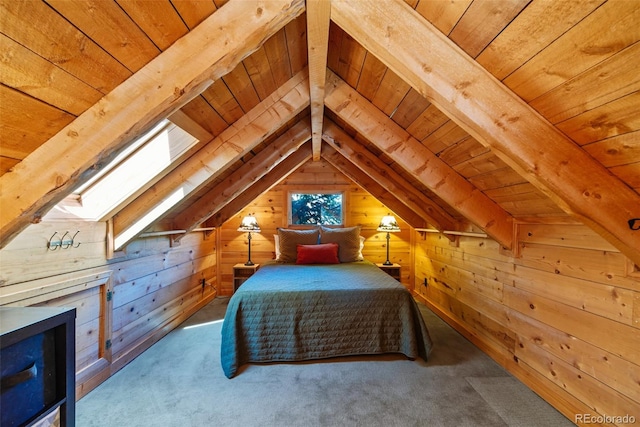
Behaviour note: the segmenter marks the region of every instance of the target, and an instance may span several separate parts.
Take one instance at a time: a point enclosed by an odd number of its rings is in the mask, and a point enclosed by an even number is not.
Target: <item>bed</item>
[[[400,353],[411,359],[420,358],[426,360],[432,346],[432,342],[418,307],[407,289],[372,263],[363,261],[303,265],[290,263],[269,263],[264,265],[235,292],[229,302],[222,328],[221,361],[224,374],[229,378],[234,377],[245,363],[302,361],[352,355],[367,355],[391,353]]]

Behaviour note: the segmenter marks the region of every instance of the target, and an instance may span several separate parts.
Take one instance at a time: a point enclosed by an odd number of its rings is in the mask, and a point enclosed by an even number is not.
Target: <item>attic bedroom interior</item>
[[[337,195],[341,210],[326,235],[356,228],[362,239],[361,256],[396,278],[408,293],[574,423],[578,413],[604,417],[616,426],[640,417],[640,2],[631,0],[362,0],[104,0],[0,1],[0,290],[3,386],[11,339],[8,316],[19,307],[74,308],[72,353],[68,385],[78,401],[211,301],[239,293],[245,279],[275,262],[280,230],[317,230],[322,218],[297,223],[292,205],[296,194]],[[245,217],[253,217],[260,229],[248,233],[239,227]],[[385,233],[380,221],[390,214],[399,228]]]

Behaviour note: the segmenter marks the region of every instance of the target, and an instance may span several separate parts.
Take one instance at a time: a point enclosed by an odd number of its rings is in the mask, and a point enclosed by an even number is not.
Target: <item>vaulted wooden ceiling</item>
[[[629,220],[640,217],[640,13],[640,3],[632,1],[462,0],[392,0],[370,1],[338,0],[149,0],[0,1],[0,130],[1,246],[60,202],[143,132],[167,117],[199,139],[198,149],[178,161],[138,197],[119,208],[113,217],[114,233],[119,233],[181,186],[188,195],[160,218],[180,229],[192,230],[204,222],[217,226],[306,161],[326,161],[376,196],[413,226],[455,230],[472,223],[506,247],[513,246],[513,222],[560,216],[572,217],[590,226],[640,265],[640,235],[630,227]]]

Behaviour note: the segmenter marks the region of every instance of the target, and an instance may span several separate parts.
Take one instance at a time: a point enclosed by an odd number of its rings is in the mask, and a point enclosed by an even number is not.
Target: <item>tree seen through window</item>
[[[325,194],[291,193],[291,223],[298,225],[316,225],[320,224],[329,225],[338,225],[342,224],[342,193],[337,193]]]

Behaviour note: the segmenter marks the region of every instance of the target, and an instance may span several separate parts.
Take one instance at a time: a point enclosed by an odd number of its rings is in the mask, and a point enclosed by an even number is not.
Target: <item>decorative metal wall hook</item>
[[[78,248],[80,246],[80,242],[74,245],[74,243],[75,239],[79,232],[79,230],[77,230],[75,234],[73,236],[71,240],[71,243],[73,248]]]
[[[58,233],[57,231],[52,235],[47,244],[47,248],[53,252],[59,248],[66,249],[72,248],[76,248],[80,246],[80,242],[75,242],[76,237],[80,231],[78,229],[75,234],[70,238],[66,237],[71,234],[67,230],[61,237],[54,240],[54,238]],[[64,239],[67,238],[67,240]]]
[[[69,233],[67,230],[63,236],[62,235],[61,241],[61,245],[62,249],[67,249],[72,245],[73,241],[74,240],[69,240],[65,241],[64,239]]]
[[[49,250],[54,251],[59,248],[62,244],[62,238],[59,238],[61,239],[55,241],[53,240],[57,233],[57,230],[50,238],[48,242],[47,247]]]

